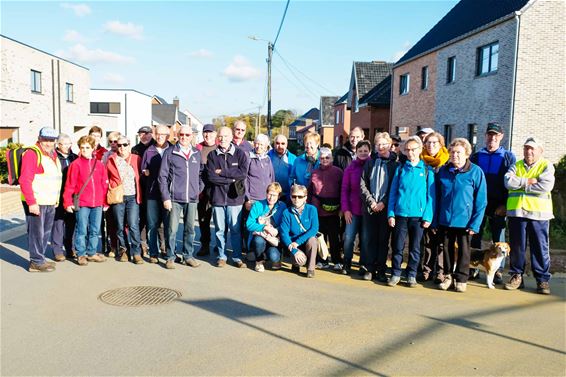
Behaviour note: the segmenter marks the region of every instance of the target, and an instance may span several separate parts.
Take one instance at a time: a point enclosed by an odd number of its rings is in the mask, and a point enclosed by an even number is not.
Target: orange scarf
[[[423,150],[422,154],[421,155],[421,159],[428,165],[435,168],[439,167],[443,165],[448,161],[449,157],[448,150],[444,147],[443,146],[435,156],[430,156],[426,150]]]

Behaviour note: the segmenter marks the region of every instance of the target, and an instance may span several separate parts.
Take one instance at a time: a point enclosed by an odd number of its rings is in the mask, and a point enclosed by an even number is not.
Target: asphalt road
[[[426,285],[413,289],[402,286],[394,288],[318,270],[315,279],[307,279],[284,270],[256,273],[252,269],[216,268],[205,261],[198,269],[178,265],[174,271],[150,264],[138,265],[113,261],[81,267],[69,261],[58,264],[56,273],[27,273],[28,258],[25,235],[0,243],[1,293],[1,375],[309,375],[347,376],[352,375],[545,375],[564,376],[566,369],[565,278],[554,278],[551,282],[552,296],[534,294],[535,282],[529,277],[525,291],[488,290],[483,280],[470,283],[467,293],[443,292]],[[107,290],[132,286],[154,286],[175,289],[182,295],[172,303],[156,306],[122,307],[105,304],[97,297]]]

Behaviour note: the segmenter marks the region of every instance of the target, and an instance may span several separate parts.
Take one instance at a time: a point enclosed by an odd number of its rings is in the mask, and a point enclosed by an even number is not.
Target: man
[[[509,220],[509,228],[511,252],[510,257],[510,271],[511,277],[504,287],[508,290],[513,290],[524,287],[523,277],[525,266],[526,243],[528,237],[531,256],[531,267],[537,283],[537,294],[550,294],[549,282],[550,278],[549,231],[549,220],[554,219],[551,194],[555,182],[554,167],[548,160],[542,158],[543,150],[543,144],[536,138],[530,137],[524,142],[523,149],[524,159],[515,163],[505,175],[505,187],[510,190],[507,202],[507,216]]]
[[[167,257],[166,268],[174,269],[176,238],[180,218],[183,213],[183,224],[184,228],[183,235],[182,264],[196,268],[201,264],[193,257],[194,245],[194,223],[196,218],[198,197],[204,186],[201,176],[202,168],[202,159],[199,151],[191,145],[193,134],[191,126],[182,126],[178,132],[178,143],[164,152],[158,179],[163,202],[163,207],[170,212],[169,223],[169,231],[166,245]]]
[[[417,131],[416,135],[424,142],[426,137],[430,134],[434,132],[434,129],[427,127],[426,127]]]
[[[479,232],[473,235],[471,239],[471,247],[481,249],[482,247],[481,242],[486,221],[488,219],[493,242],[505,242],[505,228],[506,204],[508,195],[508,191],[505,187],[504,180],[505,173],[516,163],[515,155],[500,145],[504,135],[502,128],[498,123],[493,122],[488,124],[485,135],[486,146],[479,151],[471,155],[470,161],[479,166],[483,171],[486,178],[488,202],[484,218],[480,226]],[[504,259],[501,264],[500,269],[495,276],[494,281],[497,285],[502,283],[502,270],[506,261]],[[474,270],[470,277],[477,277],[478,271]]]
[[[210,252],[210,243],[211,237],[210,228],[210,224],[212,216],[212,207],[210,203],[210,185],[206,180],[204,189],[201,193],[197,207],[200,233],[200,239],[201,247],[196,256],[207,256]],[[208,154],[212,151],[216,149],[216,138],[217,134],[213,124],[205,124],[203,127],[203,141],[196,146],[201,152],[202,162],[203,166],[206,166]]]
[[[62,171],[62,180],[60,193],[59,204],[56,209],[52,231],[52,243],[55,261],[60,262],[64,261],[68,258],[73,258],[74,254],[72,246],[73,235],[75,226],[75,215],[66,211],[63,205],[63,199],[62,197],[66,181],[67,171],[69,166],[78,156],[71,151],[72,141],[68,134],[59,134],[57,142],[56,153],[60,163]]]
[[[103,157],[108,150],[101,145],[100,143],[102,136],[103,132],[101,128],[97,126],[94,126],[90,128],[89,132],[89,136],[91,136],[95,139],[96,145],[95,152],[94,150],[94,155],[98,160],[102,160]]]
[[[283,189],[281,200],[286,201],[289,205],[290,201],[290,196],[289,198],[290,188],[289,179],[292,168],[296,158],[296,155],[287,150],[288,144],[288,140],[284,135],[280,134],[275,137],[274,144],[274,148],[267,153],[271,160],[273,166],[275,177],[275,181],[279,183]]]
[[[248,154],[253,151],[253,147],[251,143],[244,139],[246,130],[246,124],[243,120],[239,120],[234,123],[233,128],[233,139],[232,143],[237,147],[242,150]]]
[[[163,206],[158,180],[163,154],[170,146],[168,139],[170,135],[169,128],[163,124],[156,127],[155,143],[148,148],[144,154],[141,165],[142,175],[145,181],[144,194],[144,201],[146,202],[148,243],[150,263],[157,265],[158,261],[160,238],[166,238],[159,232],[162,224],[164,228],[164,234],[168,234],[169,220],[169,212]]]
[[[341,148],[336,151],[334,158],[334,165],[341,168],[343,170],[350,164],[355,157],[355,152],[356,146],[358,142],[364,139],[365,135],[363,129],[359,127],[355,127],[355,128],[351,130],[348,140]]]
[[[232,260],[235,266],[239,268],[247,267],[241,260],[242,245],[240,225],[242,207],[245,195],[245,180],[247,176],[249,165],[248,153],[232,144],[232,131],[227,127],[222,127],[218,132],[218,147],[208,155],[206,170],[206,176],[211,188],[211,198],[213,218],[215,227],[216,245],[215,250],[218,257],[216,265],[221,268],[225,266],[227,257],[225,251],[227,233],[230,231],[232,248]]]
[[[142,158],[144,153],[149,147],[155,143],[153,136],[153,131],[151,127],[147,126],[142,126],[138,131],[139,143],[132,147],[131,153],[138,155]]]
[[[27,223],[28,247],[30,254],[29,272],[51,272],[55,270],[55,265],[45,260],[45,253],[50,239],[53,226],[55,211],[59,201],[62,178],[61,164],[54,150],[55,144],[58,134],[55,129],[48,127],[42,127],[39,133],[37,142],[31,149],[26,151],[22,156],[21,175],[19,179],[22,195],[22,200]]]

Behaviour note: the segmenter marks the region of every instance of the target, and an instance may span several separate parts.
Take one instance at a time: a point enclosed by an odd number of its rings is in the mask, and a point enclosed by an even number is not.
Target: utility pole
[[[268,67],[268,82],[267,87],[268,85],[267,92],[268,97],[267,112],[267,122],[268,136],[271,141],[272,134],[272,129],[271,106],[271,64],[272,60],[273,44],[268,40],[268,57],[267,61]]]

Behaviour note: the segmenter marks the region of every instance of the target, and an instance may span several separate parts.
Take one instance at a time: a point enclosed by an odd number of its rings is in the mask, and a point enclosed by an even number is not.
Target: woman
[[[344,237],[344,265],[341,273],[346,275],[350,274],[352,261],[354,244],[356,235],[360,235],[362,223],[362,203],[360,195],[360,182],[364,165],[371,153],[371,145],[369,141],[364,140],[357,143],[355,149],[355,158],[348,167],[344,170],[341,191],[341,209],[344,215],[345,224],[346,222]]]
[[[487,203],[486,183],[483,171],[468,160],[472,150],[470,143],[464,138],[455,138],[449,146],[449,162],[440,168],[436,177],[437,195],[437,210],[433,227],[438,229],[439,234],[444,240],[444,258],[445,264],[439,273],[443,274],[444,280],[438,284],[438,289],[447,290],[453,283],[457,292],[466,292],[469,271],[470,255],[470,237],[479,231]],[[452,266],[456,267],[452,275]]]
[[[403,252],[407,235],[409,239],[409,258],[406,269],[407,273],[407,285],[412,288],[417,286],[416,274],[420,258],[420,246],[423,230],[429,228],[433,217],[435,197],[434,173],[419,157],[422,151],[422,140],[417,136],[412,136],[404,143],[404,150],[407,160],[397,168],[395,175],[392,181],[388,204],[388,222],[393,231],[392,273],[387,286],[395,286],[399,283],[401,274],[401,266],[403,259]]]
[[[290,185],[296,184],[305,186],[308,186],[312,172],[319,167],[319,156],[320,136],[315,133],[306,133],[303,140],[305,149],[305,153],[296,158],[291,170],[290,179]]]
[[[316,207],[306,203],[307,199],[307,187],[300,185],[293,185],[291,188],[291,197],[292,205],[284,211],[281,221],[280,230],[281,241],[286,248],[290,251],[292,260],[292,272],[299,272],[300,266],[307,265],[307,278],[314,278],[317,250],[318,252],[318,242],[316,236],[319,227]]]
[[[87,265],[89,261],[96,262],[102,262],[106,260],[102,254],[97,254],[98,238],[103,209],[107,210],[106,195],[108,187],[106,167],[92,155],[96,144],[95,138],[88,136],[84,136],[79,139],[78,144],[81,156],[71,163],[69,167],[63,198],[66,211],[70,213],[75,211],[76,217],[76,222],[74,238],[74,247],[77,254],[77,263],[81,266]],[[78,209],[74,205],[73,194],[78,196]]]
[[[265,252],[272,264],[272,270],[278,270],[281,266],[281,254],[278,248],[278,228],[281,222],[281,219],[286,208],[285,204],[279,200],[282,190],[280,183],[275,182],[268,185],[266,191],[266,199],[257,201],[252,205],[251,210],[246,222],[246,228],[249,233],[248,240],[248,249],[254,253],[256,262],[254,270],[261,273],[265,270],[264,266]]]
[[[111,205],[116,223],[116,234],[118,241],[118,253],[117,257],[120,262],[128,262],[127,247],[127,239],[131,240],[130,247],[130,251],[134,264],[144,264],[143,260],[141,256],[141,243],[139,225],[139,205],[141,201],[140,170],[141,162],[139,156],[131,153],[131,146],[128,138],[124,136],[120,136],[116,144],[117,148],[117,153],[111,155],[108,160],[107,167],[108,171],[109,187],[114,188],[122,184],[123,192],[123,202]],[[128,228],[128,237],[126,236],[125,229],[126,224]]]
[[[389,247],[390,229],[388,225],[387,212],[390,184],[397,166],[397,156],[390,151],[392,140],[387,132],[375,134],[374,142],[377,152],[375,159],[369,160],[365,163],[360,184],[362,201],[364,208],[362,226],[362,246],[360,258],[360,274],[364,280],[370,280],[374,277],[381,282],[387,282],[386,271],[386,264]]]
[[[320,166],[312,172],[311,181],[308,188],[310,203],[316,207],[319,218],[319,230],[329,242],[331,259],[334,264],[334,271],[341,271],[343,267],[342,262],[339,239],[340,227],[340,195],[342,182],[343,172],[340,168],[333,165],[333,157],[330,148],[322,147],[319,152]],[[328,267],[328,262],[324,261],[317,267],[322,268]]]
[[[443,264],[443,259],[437,257],[443,255],[443,241],[430,228],[424,230],[423,241],[421,247],[421,262],[419,266],[418,280],[423,281],[429,281],[435,273],[434,280],[437,284],[445,279],[439,272]],[[425,164],[433,169],[435,173],[447,162],[449,158],[448,151],[445,146],[445,138],[439,133],[433,132],[426,135],[424,139],[424,149],[421,155],[421,159],[425,162]]]

